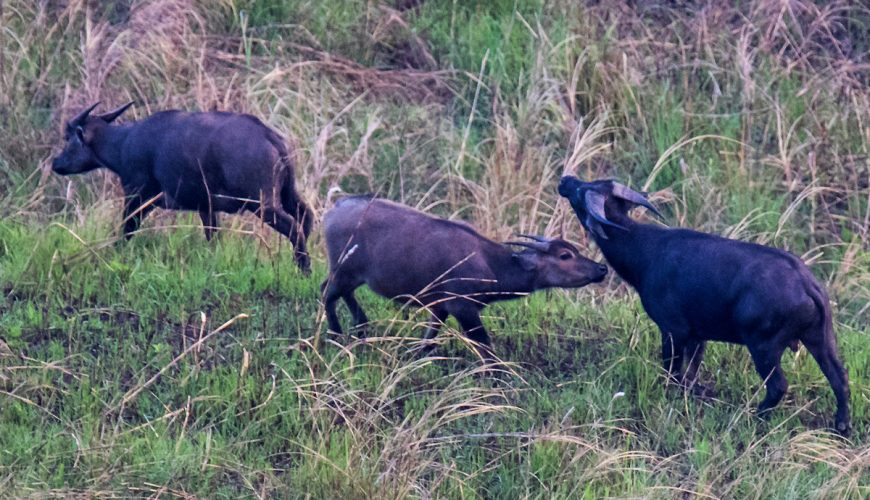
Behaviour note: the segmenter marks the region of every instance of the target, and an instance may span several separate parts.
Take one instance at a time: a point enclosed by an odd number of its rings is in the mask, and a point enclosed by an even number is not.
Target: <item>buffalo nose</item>
[[[579,180],[572,176],[563,176],[560,180],[558,188],[558,193],[564,197],[568,197],[571,193],[572,189],[576,187],[579,182]]]
[[[602,275],[606,275],[608,271],[608,267],[607,266],[603,264],[599,264],[598,267],[598,269],[601,274]]]

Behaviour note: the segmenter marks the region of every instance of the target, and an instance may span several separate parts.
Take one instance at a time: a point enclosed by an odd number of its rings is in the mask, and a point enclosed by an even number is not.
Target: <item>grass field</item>
[[[866,498],[870,493],[870,10],[856,2],[708,2],[455,1],[170,0],[0,0],[0,491],[3,496],[61,497],[568,498],[583,497]],[[327,272],[319,227],[312,236],[313,274],[297,273],[289,243],[251,216],[225,217],[222,233],[209,244],[193,214],[156,211],[130,242],[119,241],[121,191],[106,171],[62,179],[49,171],[63,121],[97,99],[111,108],[136,99],[127,120],[172,107],[252,112],[288,137],[297,150],[297,185],[319,217],[331,205],[325,194],[335,185],[348,193],[372,192],[450,218],[466,220],[496,240],[521,232],[565,236],[595,258],[601,257],[555,189],[559,176],[569,172],[586,179],[609,176],[650,192],[668,223],[785,248],[803,257],[832,295],[839,345],[851,379],[853,434],[848,440],[828,431],[836,404],[828,383],[805,348],[782,357],[790,392],[768,422],[753,415],[765,391],[744,347],[712,343],[700,376],[719,390],[716,399],[702,401],[667,383],[660,361],[660,336],[631,289],[616,277],[580,290],[543,292],[484,310],[497,355],[512,364],[499,378],[484,371],[451,319],[432,358],[416,359],[410,352],[422,334],[425,312],[404,310],[364,290],[360,298],[373,323],[367,340],[327,333],[318,289]]]

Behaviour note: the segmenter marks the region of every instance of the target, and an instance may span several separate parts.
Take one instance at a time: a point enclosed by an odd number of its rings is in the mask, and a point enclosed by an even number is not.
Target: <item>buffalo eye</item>
[[[75,134],[79,141],[84,142],[84,135],[83,128],[79,126],[75,128]]]
[[[570,252],[564,252],[560,254],[559,257],[562,260],[568,260],[574,257],[573,256]]]

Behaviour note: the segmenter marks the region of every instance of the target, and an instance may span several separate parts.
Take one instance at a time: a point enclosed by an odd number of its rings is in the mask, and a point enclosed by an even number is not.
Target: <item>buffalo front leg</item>
[[[698,382],[698,373],[705,354],[706,342],[702,340],[690,337],[683,343],[683,356],[686,361],[686,369],[682,377],[682,384],[694,394],[701,397],[711,397],[715,395],[715,391],[710,387],[704,385]]]
[[[478,355],[486,362],[492,362],[496,360],[495,356],[492,349],[489,335],[483,325],[477,310],[469,307],[470,308],[462,308],[453,313],[462,328],[464,333],[469,339],[473,341],[473,345]]]
[[[438,334],[448,316],[447,312],[440,309],[432,310],[432,314],[427,322],[427,328],[422,339],[425,341],[422,348],[420,350],[419,357],[427,357],[436,346],[433,340]]]
[[[144,204],[146,200],[140,193],[127,194],[125,199],[124,218],[124,237],[128,241],[139,228],[143,219],[148,213],[154,209],[154,203]]]
[[[210,242],[214,234],[219,227],[219,220],[218,215],[215,211],[208,209],[199,210],[199,214],[202,222],[206,240]]]
[[[662,360],[663,366],[668,375],[668,380],[679,383],[680,379],[679,375],[683,365],[684,343],[682,337],[676,337],[671,333],[661,329],[662,343]]]

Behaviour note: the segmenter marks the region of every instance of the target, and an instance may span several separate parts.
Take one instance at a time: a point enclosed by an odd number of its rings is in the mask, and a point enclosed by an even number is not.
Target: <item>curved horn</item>
[[[87,118],[92,111],[101,103],[98,101],[92,105],[81,112],[69,121],[69,123],[74,123],[78,124]]]
[[[513,241],[508,241],[503,243],[506,245],[513,245],[520,246],[532,249],[536,251],[543,252],[545,253],[549,251],[550,245],[548,244],[537,242]]]
[[[647,199],[645,195],[635,191],[617,182],[613,182],[613,186],[612,191],[613,195],[630,202],[643,206],[651,211],[660,218],[662,218],[661,214]]]
[[[534,235],[515,233],[514,236],[525,238],[536,241],[541,243],[545,243],[549,244],[554,240],[538,235]]]
[[[131,101],[110,112],[100,115],[99,117],[108,123],[112,123],[116,119],[123,113],[131,106],[135,103],[135,101]]]
[[[605,202],[605,196],[596,191],[588,190],[585,194],[584,200],[586,209],[589,215],[599,222],[606,225],[624,230],[628,229],[607,219],[604,206]]]

